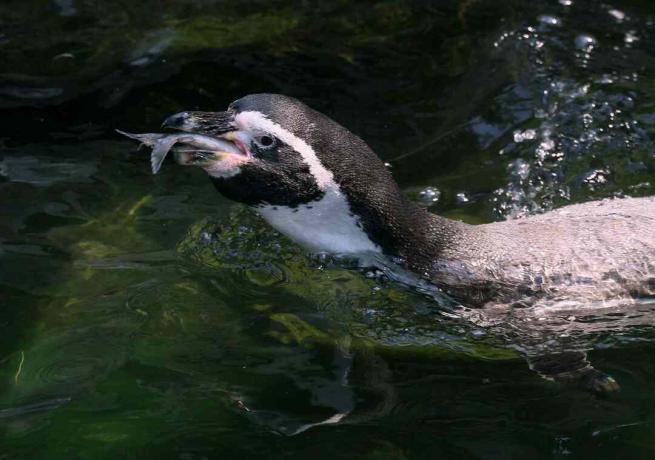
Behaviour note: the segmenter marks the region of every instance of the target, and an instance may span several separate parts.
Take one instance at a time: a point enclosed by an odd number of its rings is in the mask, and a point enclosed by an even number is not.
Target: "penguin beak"
[[[212,112],[187,111],[174,114],[165,119],[162,125],[163,128],[169,128],[181,131],[189,132],[211,136],[218,136],[236,129],[234,122],[234,115],[229,112]]]
[[[243,155],[250,157],[249,145],[252,139],[248,133],[240,130],[236,124],[234,118],[234,114],[230,112],[213,112],[185,111],[170,116],[163,122],[162,127],[206,136],[224,140],[233,143]]]
[[[195,140],[195,144],[191,142],[193,149],[182,148],[175,151],[175,158],[178,164],[199,166],[208,171],[222,171],[232,168],[249,161],[252,157],[248,148],[249,140],[237,127],[234,120],[234,114],[227,112],[210,112],[186,111],[171,115],[163,121],[162,127],[190,133],[192,135],[201,135],[206,137],[202,141],[199,136]],[[199,148],[201,143],[205,143],[205,149]]]

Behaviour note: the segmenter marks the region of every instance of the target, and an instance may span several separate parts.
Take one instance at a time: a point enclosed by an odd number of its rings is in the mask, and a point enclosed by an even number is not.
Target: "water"
[[[0,8],[0,299],[0,458],[424,458],[652,458],[654,425],[652,305],[589,310],[584,313],[526,311],[511,317],[454,313],[425,293],[408,290],[371,271],[349,269],[346,262],[307,255],[242,208],[218,196],[202,171],[165,165],[157,177],[150,174],[148,156],[114,133],[115,128],[144,132],[155,130],[167,115],[187,109],[219,109],[244,94],[269,90],[299,97],[364,137],[388,164],[406,193],[434,212],[475,223],[525,215],[597,197],[655,194],[655,47],[655,8],[647,1],[627,0],[604,4],[584,0],[513,2],[389,2],[380,4],[251,2],[240,5],[210,1],[152,2],[6,1]],[[531,372],[519,353],[525,344],[589,349],[592,363],[621,382],[622,393],[606,399],[549,382]]]

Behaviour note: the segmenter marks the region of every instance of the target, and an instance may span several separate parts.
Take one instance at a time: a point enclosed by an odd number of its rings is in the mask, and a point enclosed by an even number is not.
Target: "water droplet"
[[[527,179],[529,175],[530,171],[530,165],[525,161],[521,159],[518,159],[513,162],[509,164],[508,168],[511,174],[523,180]]]
[[[609,14],[616,19],[619,23],[623,21],[625,18],[625,13],[619,10],[615,9],[612,9],[608,11]]]
[[[560,26],[562,21],[558,18],[554,16],[548,15],[541,15],[536,19],[543,24],[553,26]]]
[[[625,43],[629,45],[639,40],[639,38],[636,34],[636,31],[632,30],[625,34],[624,41]]]
[[[596,44],[596,39],[590,35],[584,34],[579,34],[575,39],[575,45],[577,49],[588,51],[592,50]]]
[[[543,151],[550,151],[554,149],[555,147],[555,142],[551,139],[546,139],[540,143],[538,150],[539,149]]]
[[[587,184],[591,190],[595,190],[597,186],[605,184],[608,180],[607,177],[609,174],[609,170],[598,169],[589,172],[583,177],[583,182]]]
[[[422,202],[429,203],[435,203],[440,199],[441,193],[437,188],[433,187],[427,187],[419,193],[420,198]]]
[[[614,83],[614,82],[613,78],[609,75],[608,74],[604,74],[597,80],[596,81],[597,83],[604,84],[610,84]]]
[[[527,129],[529,130],[522,131],[518,130],[513,133],[513,138],[515,143],[520,143],[526,140],[532,140],[536,138],[536,131],[533,129]]]
[[[456,202],[459,204],[464,204],[470,202],[470,198],[468,197],[466,193],[462,192],[456,194]]]

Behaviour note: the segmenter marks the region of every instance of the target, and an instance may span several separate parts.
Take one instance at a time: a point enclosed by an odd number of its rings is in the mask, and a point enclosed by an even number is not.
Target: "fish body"
[[[139,141],[144,145],[152,148],[151,157],[151,166],[153,174],[157,174],[160,169],[162,164],[168,153],[176,144],[181,144],[189,148],[184,153],[191,154],[196,154],[200,156],[204,153],[218,153],[223,152],[237,154],[242,154],[232,142],[200,134],[180,133],[169,134],[155,133],[147,133],[137,134],[116,130],[120,134]],[[190,162],[186,158],[185,163]]]

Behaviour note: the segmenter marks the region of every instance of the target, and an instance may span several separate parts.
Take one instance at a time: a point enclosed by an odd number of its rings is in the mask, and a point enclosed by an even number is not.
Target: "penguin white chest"
[[[322,199],[295,207],[260,205],[255,208],[270,225],[297,243],[314,252],[326,252],[338,254],[346,254],[370,252],[381,252],[381,248],[369,239],[357,217],[352,213],[344,196],[338,190],[327,190]]]

